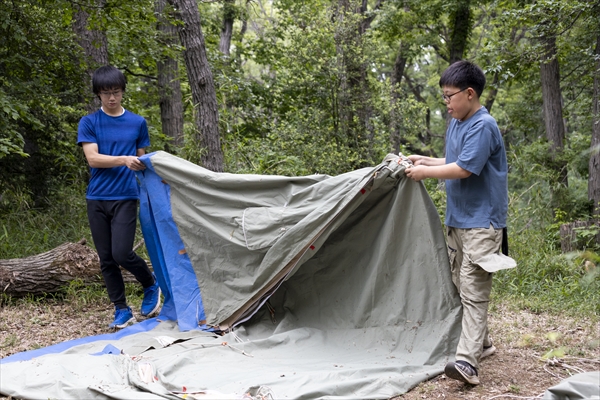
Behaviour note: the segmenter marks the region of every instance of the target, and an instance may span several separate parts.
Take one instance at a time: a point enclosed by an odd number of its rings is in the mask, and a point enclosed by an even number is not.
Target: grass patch
[[[16,204],[9,209],[5,207],[0,209],[0,259],[20,258],[45,252],[66,242],[76,242],[82,238],[87,238],[91,243],[91,237],[88,224],[84,188],[73,187],[66,189],[56,198],[48,209],[37,209],[29,208],[30,202],[23,199],[24,195],[17,195],[13,193],[3,193],[3,200]]]
[[[518,309],[528,309],[534,312],[543,312],[564,313],[575,316],[590,315],[600,315],[600,268],[595,268],[586,267],[586,253],[561,254],[542,237],[525,233],[512,238],[510,249],[510,254],[517,262],[517,267],[510,270],[499,271],[494,277],[493,296],[496,296],[498,301],[513,303]]]

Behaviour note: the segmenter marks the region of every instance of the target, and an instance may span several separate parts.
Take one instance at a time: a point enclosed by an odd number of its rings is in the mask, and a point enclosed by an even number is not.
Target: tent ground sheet
[[[380,165],[336,176],[278,177],[213,173],[162,151],[143,156],[148,169],[140,176],[142,191],[140,218],[149,254],[166,302],[159,316],[118,332],[81,339],[0,359],[0,393],[20,398],[125,399],[193,398],[260,399],[385,399],[398,395],[441,373],[446,362],[453,359],[460,330],[461,302],[451,280],[444,237],[439,217],[423,185],[405,178],[398,156],[388,156]]]

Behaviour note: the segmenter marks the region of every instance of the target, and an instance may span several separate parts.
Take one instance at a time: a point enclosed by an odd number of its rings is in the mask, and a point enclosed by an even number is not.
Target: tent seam
[[[248,208],[244,209],[242,217],[242,229],[244,237],[245,244],[247,249],[249,250],[249,248],[246,234],[245,219],[245,214],[247,209]]]

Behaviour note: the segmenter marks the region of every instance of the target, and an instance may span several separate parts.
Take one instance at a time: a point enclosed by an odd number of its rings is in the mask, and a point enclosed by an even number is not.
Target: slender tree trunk
[[[494,103],[498,92],[498,88],[497,86],[499,79],[499,74],[500,73],[496,72],[493,77],[492,84],[488,86],[488,91],[487,89],[488,94],[484,105],[488,112],[491,112],[492,107]]]
[[[593,215],[595,219],[600,219],[600,98],[600,36],[598,34],[596,46],[596,64],[594,77],[593,100],[593,106],[592,119],[593,123],[591,145],[591,154],[589,164],[588,197],[593,205]]]
[[[179,64],[177,60],[168,56],[166,56],[157,61],[159,100],[161,115],[161,124],[163,134],[172,139],[173,146],[179,147],[183,145],[183,130],[184,126],[183,109],[183,104],[180,80],[178,76]],[[164,17],[165,8],[167,0],[156,0],[155,5],[155,10],[158,17],[158,29],[164,39],[165,44],[169,45],[178,43],[177,32],[177,28]]]
[[[463,59],[464,55],[472,29],[472,15],[470,7],[470,0],[459,0],[450,16],[450,23],[451,33],[450,40],[448,44],[449,58],[449,64],[453,64],[455,62]]]
[[[227,57],[229,57],[230,53],[231,39],[232,39],[235,11],[234,4],[234,0],[224,0],[223,5],[223,23],[221,31],[219,49],[221,53]]]
[[[391,141],[395,152],[398,153],[402,142],[402,116],[400,111],[397,106],[400,94],[399,91],[401,82],[406,66],[407,60],[404,54],[403,43],[401,42],[398,49],[398,53],[394,63],[394,67],[391,78],[392,96],[391,95],[392,103],[392,107],[391,120],[392,124],[391,131]]]
[[[367,65],[364,55],[364,42],[363,35],[369,28],[375,15],[366,16],[367,0],[338,0],[335,14],[336,26],[335,38],[337,55],[340,61],[341,79],[341,85],[339,97],[340,130],[346,135],[348,146],[364,154],[368,160],[364,165],[355,165],[361,167],[371,163],[374,156],[373,151],[374,129],[371,120],[373,110],[370,101],[370,90],[367,80]],[[379,8],[384,0],[379,0],[373,8]]]
[[[468,43],[469,38],[472,30],[473,19],[470,7],[470,0],[458,0],[456,5],[453,9],[449,16],[450,21],[449,25],[450,31],[450,35],[448,43],[448,60],[450,65],[458,61],[463,59]],[[448,127],[452,118],[450,114],[446,114],[446,128]],[[445,142],[444,144],[444,154],[445,152]]]
[[[546,53],[544,58],[541,63],[540,72],[543,101],[544,118],[547,138],[551,146],[551,152],[553,163],[557,155],[562,151],[565,134],[565,128],[563,119],[562,102],[562,98],[560,86],[560,79],[559,64],[556,55],[556,36],[548,36],[543,39],[544,41]],[[558,163],[554,163],[554,167],[559,174],[559,182],[568,187],[568,182],[565,168]]]
[[[220,141],[218,122],[218,107],[213,77],[207,57],[204,37],[202,31],[199,10],[195,0],[168,0],[175,7],[183,24],[178,26],[179,36],[182,44],[185,48],[184,57],[189,83],[191,88],[193,101],[196,108],[195,113],[195,120],[198,132],[198,139],[203,151],[200,160],[204,167],[213,171],[219,172],[223,171],[223,154]]]
[[[359,46],[354,47],[353,45],[358,36],[358,31],[348,28],[348,20],[351,13],[351,0],[340,0],[335,11],[335,18],[336,26],[334,35],[335,35],[336,50],[340,73],[340,79],[341,83],[339,97],[339,113],[341,136],[346,136],[349,147],[357,149],[360,147],[360,143],[364,138],[364,133],[360,131],[357,125],[355,98],[357,94],[356,87],[360,81],[360,68],[355,64],[360,63],[360,54],[349,54],[353,48],[355,51]]]
[[[495,72],[493,76],[492,83],[487,85],[488,89],[488,93],[485,104],[486,109],[491,112],[492,107],[496,99],[498,92],[498,87],[500,80],[500,72]],[[525,36],[525,29],[521,29],[513,28],[511,32],[511,41],[516,47],[520,42]]]
[[[94,10],[95,13],[100,14],[102,9],[106,5],[106,0],[88,0],[77,3],[73,19],[72,27],[77,37],[78,42],[84,51],[86,67],[88,75],[89,86],[91,89],[91,81],[93,73],[98,67],[109,64],[108,49],[108,43],[106,35],[103,30],[95,28],[90,28],[90,14],[87,9]],[[89,97],[86,108],[89,113],[96,111],[100,106],[100,102],[96,95]]]

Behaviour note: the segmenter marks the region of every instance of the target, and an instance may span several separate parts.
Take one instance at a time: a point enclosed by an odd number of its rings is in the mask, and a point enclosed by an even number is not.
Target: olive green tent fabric
[[[600,371],[592,371],[589,372],[577,374],[565,379],[558,384],[546,390],[542,399],[545,400],[600,400]]]
[[[207,326],[224,332],[223,336],[197,331],[181,333],[174,322],[165,321],[151,331],[108,342],[101,341],[27,361],[0,364],[0,393],[27,398],[181,398],[184,391],[189,398],[259,398],[256,392],[273,399],[384,399],[404,393],[419,383],[441,373],[446,362],[453,359],[460,330],[461,302],[451,280],[444,237],[439,216],[422,183],[407,180],[397,156],[389,155],[380,165],[336,176],[283,177],[214,173],[163,152],[150,155],[151,167],[169,187],[171,213],[198,281]],[[93,355],[109,344],[124,351],[120,354]],[[155,345],[166,338],[179,339],[164,347]]]
[[[259,295],[275,287],[303,263],[318,254],[320,261],[331,252],[320,250],[331,234],[339,229],[336,238],[343,234],[342,245],[330,247],[336,253],[329,266],[338,282],[334,266],[344,265],[350,271],[369,271],[369,276],[382,267],[400,269],[407,282],[428,280],[426,285],[439,292],[440,302],[456,307],[458,303],[454,288],[448,278],[445,243],[438,215],[423,185],[403,178],[403,166],[397,163],[398,157],[391,156],[378,167],[359,170],[333,177],[322,175],[295,177],[252,175],[217,174],[166,153],[159,152],[151,158],[153,170],[170,185],[172,214],[197,276],[208,324],[226,328],[240,319],[244,311],[259,302]],[[384,276],[372,277],[370,282],[353,281],[341,289],[343,293],[363,290],[366,282],[381,296],[391,296],[387,288],[375,286],[388,284]],[[420,285],[409,287],[401,296],[424,290]],[[398,302],[400,311],[410,303]],[[353,309],[355,300],[343,305]]]

